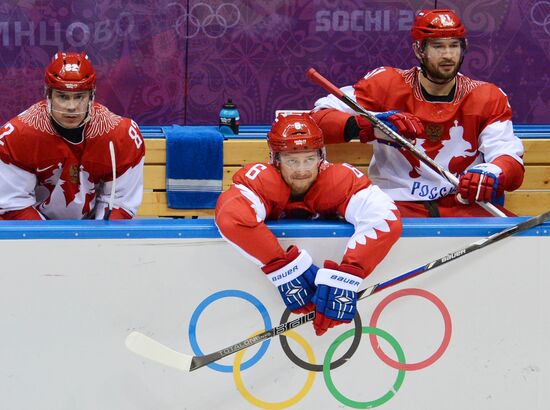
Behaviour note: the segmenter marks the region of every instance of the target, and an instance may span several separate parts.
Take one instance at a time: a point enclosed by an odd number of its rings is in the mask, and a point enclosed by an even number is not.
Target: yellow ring
[[[242,395],[248,402],[257,407],[268,410],[275,410],[284,409],[294,405],[304,398],[311,388],[315,379],[316,372],[310,371],[305,384],[301,390],[296,395],[285,401],[279,402],[268,402],[257,399],[246,389],[242,380],[240,368],[243,357],[246,350],[245,349],[236,353],[233,368],[233,377],[237,388]],[[316,362],[313,350],[303,337],[291,330],[287,331],[285,335],[293,339],[302,346],[310,363],[314,363]],[[252,337],[265,331],[259,331],[249,337]]]

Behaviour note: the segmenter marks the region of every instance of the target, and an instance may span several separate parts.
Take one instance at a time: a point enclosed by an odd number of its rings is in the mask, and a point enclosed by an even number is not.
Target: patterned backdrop
[[[516,123],[550,123],[550,1],[534,0],[425,1],[389,0],[372,1],[367,0],[100,0],[60,1],[56,0],[3,0],[0,5],[0,122],[5,122],[43,96],[43,70],[56,50],[87,51],[98,72],[98,100],[118,114],[130,116],[143,125],[173,124],[211,124],[217,122],[218,113],[226,98],[232,98],[239,107],[242,124],[266,124],[272,122],[276,109],[308,109],[325,92],[305,78],[305,72],[311,65],[339,86],[352,84],[369,70],[385,64],[405,68],[416,63],[411,50],[409,31],[415,10],[437,6],[454,8],[469,30],[469,49],[461,72],[474,78],[494,82],[510,96]]]

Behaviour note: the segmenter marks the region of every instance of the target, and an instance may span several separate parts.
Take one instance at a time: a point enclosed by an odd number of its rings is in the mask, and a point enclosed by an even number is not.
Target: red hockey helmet
[[[434,38],[455,38],[466,39],[466,30],[464,26],[453,10],[449,9],[435,9],[431,10],[423,10],[419,11],[415,18],[414,22],[411,29],[412,40],[421,42],[427,39]]]
[[[294,152],[316,150],[321,150],[323,159],[324,159],[324,143],[322,131],[310,115],[306,113],[294,114],[285,116],[280,114],[267,135],[267,140],[271,153],[272,162],[276,154],[283,152]]]
[[[58,52],[54,56],[49,66],[47,67],[45,75],[45,83],[47,89],[54,89],[68,91],[74,91],[95,90],[96,80],[96,72],[88,57],[84,52],[80,53],[69,53]]]

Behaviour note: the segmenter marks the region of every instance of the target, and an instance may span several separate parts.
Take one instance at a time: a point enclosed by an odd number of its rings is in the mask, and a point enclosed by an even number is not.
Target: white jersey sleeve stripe
[[[372,185],[358,192],[352,196],[346,209],[345,215],[345,219],[355,227],[355,232],[348,241],[347,248],[354,249],[358,244],[365,245],[368,239],[376,240],[378,236],[376,230],[383,232],[390,232],[388,221],[396,221],[397,218],[394,212],[397,208],[391,198],[386,194],[376,185]]]
[[[243,250],[239,245],[233,242],[222,233],[222,232],[216,224],[217,227],[220,234],[222,238],[226,241],[243,256],[255,264],[260,267],[264,265],[261,261],[252,255]]]
[[[347,113],[352,115],[356,115],[357,113],[336,97],[333,95],[329,95],[318,99],[315,103],[313,111],[315,112],[324,109],[336,109],[339,111]],[[353,100],[356,101],[354,89],[352,86],[346,86],[339,89],[344,93],[344,94]]]
[[[503,155],[508,155],[514,158],[521,164],[523,164],[522,156],[524,151],[522,142],[513,134],[513,127],[512,122],[508,120],[509,121],[500,121],[494,122],[486,126],[482,131],[479,137],[479,142],[480,144],[479,151],[483,153],[485,162],[491,162],[496,158]]]
[[[235,187],[239,189],[240,193],[251,202],[251,207],[255,210],[257,221],[260,222],[264,221],[266,217],[266,210],[264,205],[258,195],[251,190],[247,187],[241,184],[235,184]]]

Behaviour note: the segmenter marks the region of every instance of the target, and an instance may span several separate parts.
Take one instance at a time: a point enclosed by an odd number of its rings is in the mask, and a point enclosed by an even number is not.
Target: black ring
[[[350,348],[344,353],[342,357],[330,364],[330,369],[333,370],[342,365],[353,356],[359,346],[362,336],[362,323],[359,312],[356,312],[354,317],[355,333]],[[319,372],[323,371],[323,364],[311,364],[299,358],[290,348],[287,338],[283,333],[279,337],[282,349],[291,361],[298,366],[306,370]],[[289,317],[290,317],[291,311],[286,308],[281,318],[280,323],[282,324],[287,322]]]

